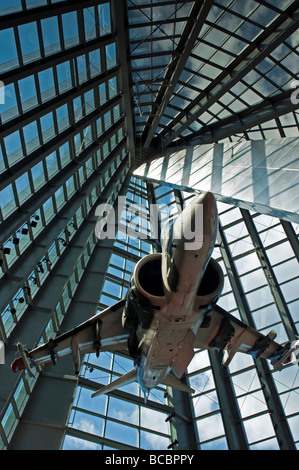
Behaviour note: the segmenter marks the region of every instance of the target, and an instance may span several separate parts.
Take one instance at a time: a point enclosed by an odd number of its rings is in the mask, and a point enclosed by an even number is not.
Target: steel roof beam
[[[255,365],[265,399],[268,408],[280,449],[283,450],[295,450],[295,446],[281,402],[278,396],[273,377],[270,371],[267,360],[259,358],[255,360]],[[246,296],[234,261],[223,229],[220,223],[217,241],[220,243],[220,251],[226,268],[240,316],[242,321],[254,328],[255,327],[253,317],[249,307],[248,301]],[[248,233],[252,236],[250,232]]]
[[[188,136],[179,140],[169,146],[192,145],[215,143],[221,140],[245,131],[256,126],[289,113],[299,108],[299,106],[291,101],[291,95],[294,90],[289,90],[269,99],[266,99],[261,103],[253,107],[248,108],[241,112],[233,115],[228,118],[208,126],[203,127],[200,131],[193,133],[189,138]]]
[[[76,161],[77,162],[71,161],[52,178],[50,179],[49,183],[44,185],[33,194],[26,202],[22,203],[21,209],[17,207],[1,224],[0,246],[2,246],[22,225],[28,221],[28,218],[32,216],[59,188],[63,186],[70,177],[75,174],[76,168],[79,169],[85,163],[101,148],[102,144],[112,136],[114,131],[121,125],[122,121],[108,130],[107,135],[101,135],[101,143],[95,142],[80,153]],[[117,151],[119,151],[124,144],[124,139],[122,139],[109,156],[109,159],[116,155]],[[99,175],[102,169],[101,166],[96,170]]]
[[[280,220],[281,223],[285,232],[289,242],[293,250],[297,260],[299,263],[299,241],[295,231],[292,224],[289,222],[284,220]]]
[[[120,100],[119,94],[116,97],[100,110],[102,111],[96,110],[81,119],[78,123],[74,123],[59,134],[54,136],[51,140],[41,146],[40,145],[29,155],[22,159],[13,166],[9,168],[0,175],[0,190],[4,189],[9,184],[15,181],[19,177],[60,147],[67,142],[77,134],[84,131],[89,125],[95,125],[98,118],[102,116],[103,110],[112,110],[114,105],[118,104]],[[110,134],[119,124],[122,120],[120,120],[108,129],[107,134]],[[94,146],[100,146],[99,141],[103,142],[103,135],[93,143]]]
[[[11,83],[13,83],[24,78],[58,65],[79,57],[84,54],[87,54],[103,48],[115,41],[115,37],[112,33],[100,39],[100,43],[98,37],[84,44],[79,44],[51,55],[46,56],[31,63],[25,64],[15,69],[10,70],[1,73],[1,79],[6,86]]]
[[[67,0],[56,3],[45,5],[38,7],[25,10],[21,10],[15,13],[10,14],[0,17],[0,30],[1,30],[48,18],[52,16],[57,16],[57,13],[61,15],[62,14],[85,9],[90,7],[97,6],[102,3],[105,3],[105,0],[79,0],[74,2],[73,0]]]
[[[290,341],[296,340],[297,331],[296,326],[294,323],[288,307],[269,259],[266,250],[263,245],[257,229],[251,216],[249,211],[241,208],[240,210],[254,247],[256,251],[257,256],[264,271],[265,276],[273,297],[287,335]]]
[[[119,53],[118,61],[120,68],[119,78],[120,82],[120,88],[123,94],[123,108],[125,112],[126,120],[126,130],[128,138],[128,142],[130,161],[135,161],[135,135],[134,122],[133,99],[132,93],[131,72],[129,64],[129,44],[128,23],[127,4],[126,0],[111,0],[111,9],[113,28],[118,39],[117,43],[118,45],[118,55]]]
[[[148,3],[142,4],[142,6],[137,4],[137,5],[132,1],[130,1],[128,7],[128,11],[132,11],[137,10],[149,8],[155,8],[155,7],[159,8],[167,6],[172,6],[175,4],[173,3],[180,4],[185,4],[187,0],[164,0],[163,3],[159,2],[155,3],[152,2],[152,0],[149,0]]]
[[[176,50],[174,52],[165,77],[165,81],[170,85],[166,88],[161,89],[153,106],[152,114],[153,113],[155,117],[149,120],[145,130],[145,138],[144,147],[149,148],[157,128],[159,124],[160,118],[166,108],[185,65],[195,44],[203,25],[212,6],[213,2],[212,0],[207,0],[202,3],[196,1],[191,13]]]
[[[74,84],[70,89],[55,96],[50,100],[42,102],[41,96],[36,97],[41,101],[41,104],[22,113],[21,113],[13,119],[2,124],[0,132],[0,139],[3,139],[7,136],[23,128],[27,125],[37,120],[51,112],[55,111],[61,106],[66,103],[72,106],[73,100],[79,97],[83,97],[85,93],[92,90],[96,90],[99,85],[113,78],[118,76],[118,68],[115,67],[107,72],[105,72],[85,81],[83,84]],[[101,106],[100,101],[95,93],[96,108],[96,112],[105,106]],[[59,88],[59,83],[53,83]],[[22,103],[20,103],[20,108],[22,107]]]
[[[298,7],[298,2],[294,1],[291,6],[270,24],[269,27],[260,34],[257,39],[247,46],[245,50],[226,68],[223,71],[205,90],[199,93],[198,97],[179,114],[179,116],[172,121],[172,125],[167,127],[167,130],[161,132],[159,139],[164,138],[163,144],[163,148],[169,146],[176,138],[216,102],[247,74],[251,71],[264,59],[268,56],[293,33],[298,30],[299,26],[298,14],[296,14]]]

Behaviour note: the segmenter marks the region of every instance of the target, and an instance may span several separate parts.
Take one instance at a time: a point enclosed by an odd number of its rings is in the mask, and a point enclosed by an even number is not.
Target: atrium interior
[[[192,395],[161,385],[152,391],[146,404],[137,382],[91,400],[91,393],[132,369],[133,360],[126,354],[106,353],[84,355],[79,375],[75,375],[71,357],[35,369],[32,378],[25,370],[14,375],[9,366],[18,355],[17,342],[31,349],[73,328],[126,296],[134,266],[143,256],[160,250],[160,242],[151,235],[161,230],[168,218],[177,216],[200,191],[211,191],[217,200],[219,228],[213,256],[224,272],[224,288],[218,304],[237,318],[265,334],[275,329],[278,343],[298,340],[299,310],[299,138],[299,0],[22,0],[0,1],[0,303],[0,340],[4,345],[4,359],[0,365],[0,449],[103,450],[294,450],[299,448],[299,369],[296,363],[274,373],[268,361],[237,353],[226,370],[221,367],[221,355],[215,350],[197,350],[183,378],[196,390]],[[114,207],[120,223],[114,238],[97,238],[98,206],[108,203]],[[158,227],[154,227],[149,208],[154,204],[159,207]],[[127,228],[138,219],[138,235]],[[122,212],[118,203],[120,197],[127,202]]]

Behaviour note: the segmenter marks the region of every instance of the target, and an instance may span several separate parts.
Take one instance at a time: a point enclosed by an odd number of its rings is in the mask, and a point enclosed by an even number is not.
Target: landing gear
[[[134,360],[135,365],[139,363],[140,358],[140,354],[138,338],[137,337],[136,330],[131,330],[128,340],[128,350],[130,355]]]
[[[129,294],[126,300],[125,308],[124,309],[122,315],[122,324],[123,328],[128,330],[135,329],[137,328],[138,324],[138,312],[136,308],[136,304]]]

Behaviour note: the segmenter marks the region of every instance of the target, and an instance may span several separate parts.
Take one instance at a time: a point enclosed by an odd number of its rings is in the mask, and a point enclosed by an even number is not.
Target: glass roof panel
[[[7,0],[0,0],[0,15],[5,15],[17,12],[22,10],[22,1],[20,0],[11,0],[8,5],[8,3]]]
[[[36,21],[31,23],[28,23],[18,26],[18,30],[20,39],[20,42],[23,59],[24,64],[31,62],[41,57],[40,45],[37,25]]]
[[[45,54],[46,55],[52,54],[61,50],[60,37],[58,22],[58,17],[51,17],[41,20],[42,35]]]
[[[128,0],[128,65],[131,77],[123,76],[122,39],[115,30],[115,14],[111,14],[109,1],[64,2],[60,0],[0,0],[1,32],[0,71],[3,77],[5,102],[1,103],[0,158],[1,187],[0,192],[0,225],[7,235],[0,251],[0,272],[12,274],[22,265],[21,281],[6,302],[0,316],[0,331],[9,337],[21,320],[30,321],[30,315],[24,315],[36,294],[41,292],[51,268],[28,270],[26,264],[27,253],[33,252],[36,260],[50,258],[53,265],[61,263],[60,254],[75,247],[68,243],[81,224],[85,228],[95,200],[112,184],[115,197],[129,165],[123,165],[129,145],[126,101],[133,102],[135,117],[132,133],[136,132],[136,146],[143,145],[148,134],[154,130],[145,150],[164,148],[164,144],[178,146],[203,138],[216,142],[293,137],[299,134],[299,112],[287,102],[292,81],[298,80],[298,27],[271,48],[270,29],[278,19],[292,29],[297,13],[283,12],[292,4],[292,0],[243,2],[223,0],[211,1],[211,8],[200,15],[196,8],[210,2],[158,0]],[[166,412],[145,407],[133,398],[138,391],[135,384],[122,392],[132,394],[134,403],[122,408],[124,401],[106,397],[100,400],[100,410],[87,397],[87,389],[80,386],[66,431],[82,433],[80,444],[70,435],[66,440],[66,447],[82,446],[94,439],[114,439],[117,445],[164,449],[171,441],[174,428],[165,422]],[[267,279],[239,209],[220,204],[220,217],[227,240],[229,257],[234,263],[254,321],[262,329],[276,327],[280,336],[286,339],[286,329]],[[235,358],[229,371],[241,417],[251,448],[279,445],[254,361]],[[188,371],[188,379],[196,389],[196,396],[192,398],[202,448],[229,448],[218,386],[213,378],[212,355],[198,351]],[[298,327],[298,306],[296,260],[293,249],[280,220],[266,219],[254,213],[250,216],[256,226],[280,284],[283,297]],[[151,251],[151,244],[128,237],[124,240],[117,237],[104,288],[101,303],[112,303],[126,292],[135,258]],[[76,258],[82,242],[86,243],[79,263],[72,272],[55,310],[38,341],[55,334],[74,295],[79,277],[84,275],[95,243],[83,239],[75,244]],[[99,358],[88,357],[82,369],[84,378],[91,378],[91,365],[109,380],[131,364],[124,358],[104,355]],[[221,304],[238,316],[237,289],[230,282],[231,270],[223,256],[225,237],[214,252],[225,271],[225,286]],[[285,408],[286,418],[294,435],[298,437],[297,426],[298,410],[294,380],[287,388],[275,377]],[[127,199],[141,202],[147,208],[150,184],[132,178]],[[178,190],[152,185],[157,200],[174,208],[179,197]],[[19,405],[19,391],[31,388],[22,376],[8,411],[13,415]],[[152,401],[161,408],[166,406],[165,390],[162,386],[153,396]],[[132,96],[126,94],[124,87],[127,78],[132,80]],[[0,420],[0,435],[6,438],[7,422]],[[223,139],[221,134],[231,122],[233,131]],[[123,171],[120,178],[112,178],[119,167]],[[259,425],[259,436],[254,433],[254,425]],[[51,241],[45,239],[50,225]],[[120,430],[127,432],[127,439],[123,440]],[[278,24],[275,32],[286,33]],[[244,390],[244,383],[255,387]],[[19,243],[13,243],[13,237],[19,237]],[[24,296],[25,302],[19,302],[19,295]],[[171,141],[174,128],[178,134]],[[119,0],[113,0],[116,11]],[[15,318],[11,311],[12,306],[16,309]],[[64,219],[67,228],[60,227]],[[101,442],[96,448],[106,448]],[[282,104],[286,112],[280,114]],[[94,427],[99,421],[100,431]],[[88,429],[86,421],[93,423]]]
[[[179,122],[184,123],[184,112],[199,118],[198,122],[207,121],[196,114],[201,108],[201,104],[206,99],[199,93],[203,92],[212,95],[211,90],[221,91],[221,84],[230,80],[221,81],[226,71],[231,69],[231,77],[240,72],[239,59],[241,54],[250,56],[250,48],[253,40],[257,42],[267,27],[271,27],[274,22],[280,19],[280,12],[288,6],[290,2],[273,9],[270,3],[262,5],[254,0],[245,3],[241,12],[236,2],[219,1],[214,3],[209,10],[191,54],[184,59],[184,64],[174,88],[177,98],[168,99],[160,120],[162,126],[155,130],[154,139],[164,127],[166,136],[174,124],[169,118],[172,114],[170,106],[180,102]],[[135,93],[135,110],[136,114],[145,113],[152,117],[147,121],[138,119],[138,134],[146,134],[149,130],[157,109],[155,101],[165,94],[163,81],[154,83],[155,78],[166,77],[173,59],[178,57],[180,52],[176,50],[180,37],[175,37],[175,25],[180,17],[185,18],[180,24],[179,36],[188,26],[188,15],[190,15],[193,2],[181,3],[169,2],[161,7],[152,2],[141,2],[135,3],[131,0],[128,4],[132,63],[132,73]],[[234,98],[225,98],[228,108],[215,114],[217,123],[236,113],[249,111],[251,107],[263,102],[267,98],[277,96],[289,89],[291,82],[298,75],[297,56],[289,46],[298,47],[298,32],[294,32],[261,60],[252,61],[252,66],[247,74],[240,74],[239,80],[232,80],[231,88],[234,92]],[[160,53],[160,73],[156,74],[153,70],[155,52]],[[222,97],[226,95],[225,90],[216,101],[223,103]],[[168,51],[167,60],[162,61],[162,54]],[[140,70],[145,67],[151,69],[151,73]],[[191,130],[199,126],[193,125],[190,117]],[[152,114],[147,108],[152,104]],[[186,85],[192,85],[192,90],[187,89]],[[142,28],[137,28],[136,24],[142,24]],[[147,107],[146,111],[142,106],[143,102]],[[155,37],[159,37],[159,42],[155,42]],[[149,26],[153,22],[151,31]],[[211,107],[215,102],[211,101]]]
[[[30,9],[30,8],[34,8],[42,6],[47,4],[47,0],[26,0],[26,7]],[[53,1],[52,2],[53,4]]]
[[[75,12],[66,13],[62,15],[62,24],[63,32],[64,44],[65,48],[68,48],[73,46],[79,43],[78,21],[77,17],[77,13],[74,11]]]
[[[0,31],[0,43],[5,45],[5,47],[1,47],[0,54],[0,71],[3,72],[14,68],[20,65],[19,64],[17,49],[15,37],[13,28],[11,28]]]

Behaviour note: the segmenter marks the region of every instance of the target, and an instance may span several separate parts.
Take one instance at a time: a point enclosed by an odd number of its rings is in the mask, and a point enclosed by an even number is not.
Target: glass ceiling
[[[298,51],[298,27],[295,14],[296,2],[288,1],[281,2],[249,1],[243,2],[227,0],[210,2],[176,1],[128,1],[130,46],[137,141],[139,145],[168,145],[174,140],[191,142],[195,138],[204,137],[207,131],[212,134],[229,120],[236,120],[236,130],[241,115],[243,120],[249,115],[253,106],[260,105],[260,113],[267,104],[280,99],[290,89],[293,80],[297,79],[299,70]],[[272,111],[263,122],[229,136],[231,140],[242,138],[246,139],[277,138],[298,135],[298,111],[284,112],[280,118]],[[193,44],[188,44],[195,20],[202,24]],[[186,47],[190,47],[190,54],[183,54]],[[287,29],[281,34],[280,26]],[[155,119],[158,112],[159,118]]]
[[[93,225],[96,204],[102,194],[114,203],[123,184],[128,186],[127,199],[148,207],[150,196],[178,211],[177,200],[188,201],[190,194],[156,184],[152,188],[144,181],[133,178],[127,182],[134,151],[159,154],[167,146],[219,142],[225,140],[284,138],[298,136],[299,122],[298,102],[290,99],[298,83],[298,1],[286,0],[224,0],[214,1],[126,0],[127,19],[117,15],[120,0],[10,0],[0,0],[0,139],[0,286],[1,290],[0,337],[7,344],[7,356],[15,357],[15,345],[21,336],[27,344],[38,344],[57,334],[63,321],[71,317],[76,306],[75,296],[94,269],[86,269],[95,259],[97,248]],[[257,327],[262,330],[277,329],[280,341],[287,340],[288,316],[298,332],[298,225],[219,203],[221,229],[214,255],[224,269],[225,285],[221,305],[237,317],[244,300]],[[104,354],[97,360],[92,354],[85,358],[68,418],[63,422],[64,435],[60,445],[64,448],[129,448],[164,449],[176,439],[175,423],[165,422],[174,404],[165,387],[157,388],[146,408],[134,384],[124,390],[121,398],[104,396],[98,402],[98,407],[88,398],[98,383],[106,383],[131,366],[128,357]],[[252,360],[236,357],[229,368],[230,397],[237,404],[248,448],[280,448],[279,431],[273,421],[262,372]],[[200,449],[231,448],[221,392],[223,386],[217,382],[217,359],[207,351],[198,351],[186,375],[197,393],[190,400],[198,439],[196,444]],[[107,266],[105,280],[99,288],[98,310],[125,296],[131,272],[137,260],[154,249],[149,242],[130,238],[115,240]],[[34,390],[39,388],[39,372],[33,379],[23,372],[17,378],[0,367],[0,448],[8,448],[18,432],[18,425]],[[289,368],[272,379],[283,410],[283,422],[288,421],[292,444],[299,446],[298,375]],[[258,255],[253,239],[257,235],[269,261],[267,271]],[[51,291],[51,305],[38,304]],[[128,61],[129,77],[124,70],[124,61]],[[122,21],[126,34],[120,33],[119,26]],[[134,122],[128,122],[132,106]],[[135,139],[129,138],[132,126]]]

